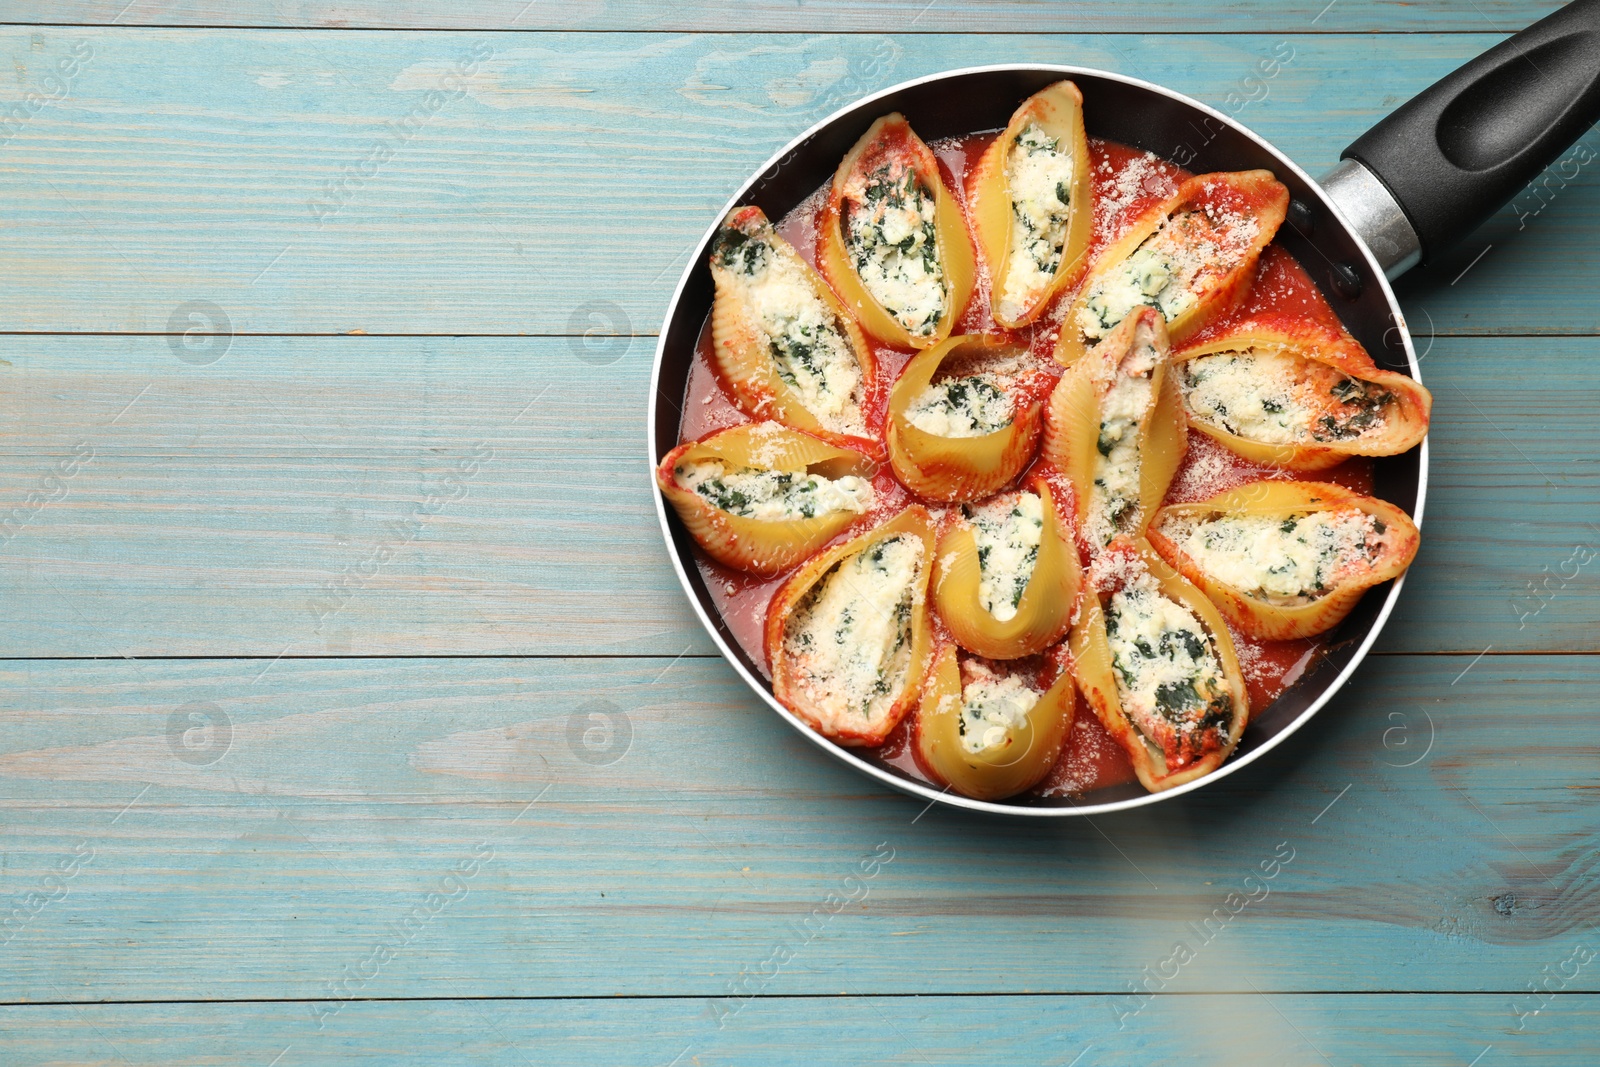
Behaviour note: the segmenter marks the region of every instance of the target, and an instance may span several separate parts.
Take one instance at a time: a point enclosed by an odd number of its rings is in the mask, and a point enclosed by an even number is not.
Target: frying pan
[[[697,340],[713,298],[707,251],[721,218],[735,205],[753,203],[778,220],[831,178],[840,160],[876,117],[901,111],[925,140],[1003,128],[1024,98],[1065,77],[1081,89],[1087,133],[1152,152],[1196,172],[1262,168],[1272,171],[1292,194],[1288,218],[1275,239],[1309,272],[1344,324],[1381,366],[1419,377],[1416,353],[1388,279],[1437,257],[1502,207],[1600,118],[1600,0],[1577,0],[1463,66],[1410,101],[1346,148],[1339,164],[1318,182],[1251,130],[1204,104],[1160,86],[1118,74],[1068,65],[989,66],[960,69],[899,84],[843,108],[795,138],[734,195],[705,232],[673,296],[655,355],[648,429],[650,472],[678,442],[679,412]],[[773,697],[759,670],[723,622],[696,565],[691,538],[657,491],[655,504],[673,564],[698,617],[722,653],[759,698],[820,749],[893,788],[928,800],[968,809],[1027,816],[1096,814],[1151,804],[1196,790],[1249,765],[1308,721],[1352,675],[1378,636],[1399,597],[1404,578],[1371,590],[1332,634],[1317,665],[1252,720],[1236,753],[1214,773],[1183,786],[1151,795],[1136,784],[1103,789],[1082,799],[1019,797],[990,803],[941,791],[874,760],[868,752],[840,747],[807,727]],[[1428,470],[1427,442],[1411,452],[1375,462],[1374,494],[1407,510],[1421,524]]]

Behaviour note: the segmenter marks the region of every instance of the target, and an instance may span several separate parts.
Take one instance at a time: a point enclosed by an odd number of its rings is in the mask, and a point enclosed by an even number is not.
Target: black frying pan
[[[697,339],[713,299],[707,250],[720,219],[736,204],[755,204],[777,220],[832,177],[839,160],[878,116],[901,111],[925,140],[1003,128],[1021,101],[1053,82],[1069,77],[1081,89],[1087,133],[1153,152],[1196,173],[1260,168],[1272,171],[1291,193],[1290,214],[1275,239],[1311,274],[1344,324],[1381,366],[1419,377],[1413,344],[1388,279],[1435,258],[1494,214],[1600,118],[1600,0],[1577,0],[1442,79],[1356,140],[1320,184],[1260,137],[1213,109],[1167,89],[1122,75],[1071,66],[982,67],[957,70],[901,84],[838,111],[792,141],[733,196],[702,237],[670,304],[655,356],[648,430],[651,471],[678,442],[679,412]],[[1019,797],[1000,802],[978,801],[932,788],[879,763],[867,752],[839,747],[798,720],[776,700],[721,618],[695,564],[692,540],[658,492],[655,503],[675,569],[700,619],[724,655],[759,697],[822,750],[901,791],[968,809],[1034,816],[1093,814],[1158,802],[1204,786],[1253,762],[1313,716],[1358,667],[1396,603],[1404,579],[1372,589],[1328,639],[1326,655],[1302,679],[1252,720],[1236,753],[1214,773],[1181,787],[1150,795],[1136,784],[1101,791],[1081,801]],[[1375,462],[1374,494],[1408,511],[1420,526],[1427,480],[1427,442],[1419,450]]]

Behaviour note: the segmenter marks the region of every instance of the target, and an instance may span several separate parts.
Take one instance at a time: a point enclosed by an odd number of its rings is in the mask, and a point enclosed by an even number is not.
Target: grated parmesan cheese
[[[966,672],[972,677],[962,687],[960,716],[957,723],[962,745],[967,753],[976,754],[992,748],[1009,744],[1011,732],[1023,726],[1030,711],[1037,705],[1043,693],[1028,685],[1018,673],[1001,674],[975,662],[969,662]]]
[[[1149,571],[1142,571],[1109,598],[1105,611],[1105,624],[1122,712],[1132,725],[1151,742],[1168,754],[1169,766],[1174,753],[1198,753],[1209,730],[1225,736],[1231,719],[1232,703],[1214,642],[1193,611],[1163,594]]]
[[[1180,380],[1187,408],[1196,419],[1248,440],[1271,444],[1321,443],[1349,439],[1381,431],[1395,394],[1381,386],[1348,376],[1330,366],[1286,351],[1248,348],[1198,356],[1182,364]]]
[[[678,465],[674,472],[677,482],[685,488],[695,492],[719,509],[730,514],[762,521],[788,521],[812,518],[841,511],[862,514],[872,506],[874,495],[871,484],[859,476],[848,475],[835,480],[814,474],[734,466],[713,459]]]
[[[1073,179],[1073,156],[1036,124],[1028,123],[1013,142],[1005,163],[1012,208],[1011,240],[1005,276],[1000,285],[995,311],[1002,317],[1014,320],[1030,309],[1053,281],[1061,263],[1071,209],[1070,195]]]
[[[1101,401],[1097,448],[1086,524],[1093,543],[1105,547],[1119,534],[1134,528],[1140,519],[1141,448],[1139,428],[1154,401],[1153,373],[1160,357],[1142,330],[1133,347],[1116,370],[1111,385]]]
[[[1140,200],[1146,198],[1165,200],[1177,192],[1177,184],[1161,165],[1161,161],[1152,153],[1146,152],[1131,159],[1112,175],[1109,181],[1100,183],[1096,199],[1096,228],[1107,235],[1109,240],[1114,240],[1121,234],[1122,216]],[[1101,174],[1111,174],[1112,164],[1106,160],[1097,168]]]
[[[1029,491],[1019,491],[978,506],[965,506],[962,513],[971,526],[978,556],[980,576],[978,594],[980,605],[1000,623],[1015,619],[1020,601],[1034,572],[1042,539],[1043,521],[1043,502],[1039,495]]]
[[[844,330],[834,311],[817,292],[815,279],[795,256],[780,254],[774,244],[782,239],[764,221],[749,231],[727,226],[719,234],[713,252],[713,266],[739,286],[768,343],[768,351],[776,373],[826,429],[839,433],[865,434],[865,424],[861,409],[862,370]]]
[[[1370,572],[1384,545],[1385,523],[1354,507],[1287,515],[1223,514],[1204,519],[1172,514],[1164,520],[1162,530],[1204,573],[1251,598],[1279,606],[1298,606],[1324,596],[1349,577]]]
[[[937,242],[936,196],[922,185],[915,170],[904,160],[894,160],[868,174],[854,173],[844,187],[845,212],[844,241],[859,278],[870,295],[914,338],[935,335],[947,305],[947,288]]]
[[[945,438],[973,438],[993,433],[1011,424],[1014,416],[1014,405],[994,374],[987,373],[947,378],[931,383],[913,398],[906,411],[906,417],[911,424],[928,433]]]
[[[1260,226],[1253,217],[1209,206],[1175,211],[1122,262],[1092,280],[1076,323],[1086,338],[1102,339],[1134,308],[1145,304],[1157,308],[1170,323],[1194,307],[1210,288],[1210,284],[1239,265],[1251,247]]]
[[[835,564],[797,604],[784,625],[784,652],[795,668],[797,685],[820,712],[858,726],[885,714],[905,684],[910,667],[912,618],[925,552],[923,540],[910,534],[896,534],[868,544],[861,551]]]

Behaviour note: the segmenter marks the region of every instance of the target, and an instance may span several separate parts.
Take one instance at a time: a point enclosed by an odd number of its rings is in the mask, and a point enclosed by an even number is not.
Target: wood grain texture
[[[678,1054],[684,1064],[712,1065],[793,1062],[836,1065],[923,1064],[1017,1064],[1098,1067],[1136,1063],[1212,1067],[1264,1064],[1305,1067],[1358,1063],[1372,1067],[1463,1067],[1492,1045],[1483,1061],[1559,1067],[1588,1062],[1600,1016],[1600,997],[1565,995],[1522,1033],[1507,1034],[1504,997],[1385,994],[1351,996],[1277,995],[1165,997],[1117,1029],[1119,1001],[1103,997],[841,997],[755,1000],[719,1031],[705,1000],[482,1002],[351,1003],[319,1032],[310,1004],[47,1006],[0,1008],[0,1025],[12,1035],[9,1063],[22,1067],[75,1063],[215,1067],[268,1063],[281,1054],[278,1067],[312,1067],[370,1061],[422,1067],[462,1063],[498,1067],[605,1063],[626,1067],[662,1067]]]
[[[754,701],[720,660],[284,660],[261,678],[259,661],[15,662],[0,670],[2,895],[24,914],[8,929],[0,1001],[483,996],[740,995],[741,971],[766,994],[1125,992],[1184,942],[1196,957],[1152,992],[1472,990],[1512,996],[1599,934],[1593,766],[1600,744],[1593,699],[1600,659],[1488,657],[1447,657],[1380,657],[1310,726],[1255,766],[1191,797],[1142,812],[1046,825],[928,810],[837,765]],[[1600,989],[1592,965],[1570,980],[1571,991]],[[48,880],[73,855],[88,856],[58,887]],[[786,950],[779,974],[760,974],[777,947]],[[56,894],[29,914],[28,893]],[[393,938],[389,959],[367,959]]]
[[[622,331],[654,332],[691,246],[735,188],[783,143],[833,108],[893,82],[970,63],[1076,62],[1142,76],[1219,105],[1256,96],[1236,112],[1314,173],[1334,163],[1342,147],[1388,110],[1499,39],[1492,34],[1288,35],[1293,60],[1258,89],[1243,82],[1280,39],[1270,35],[740,35],[239,31],[57,27],[0,31],[0,52],[14,69],[0,102],[24,101],[74,48],[90,52],[57,100],[24,112],[0,148],[0,221],[8,232],[9,284],[0,330],[167,332],[180,305],[199,299],[221,306],[237,331],[259,333],[545,334],[583,331],[597,309]],[[1484,238],[1496,246],[1460,285],[1449,284],[1482,246],[1474,245],[1408,283],[1408,306],[1439,333],[1593,333],[1588,300],[1600,226],[1593,165],[1501,216]],[[485,57],[456,98],[428,97],[475,48]]]
[[[0,0],[0,23],[97,23],[0,28],[0,209],[6,281],[0,348],[0,709],[0,1063],[10,1064],[630,1063],[1421,1064],[1589,1064],[1600,1051],[1600,970],[1576,955],[1600,947],[1600,826],[1593,812],[1600,656],[1501,653],[1600,652],[1596,501],[1600,199],[1587,147],[1443,262],[1399,285],[1437,402],[1425,544],[1382,649],[1314,723],[1260,763],[1192,798],[1119,817],[1039,826],[926,810],[834,763],[762,707],[709,648],[672,577],[655,523],[642,434],[650,350],[685,254],[734,187],[786,140],[837,106],[895,81],[975,62],[1078,62],[1161,81],[1219,106],[1282,40],[1295,58],[1239,115],[1316,174],[1373,120],[1556,3],[1536,0],[1028,4],[1016,0],[704,4],[221,0]],[[476,47],[488,59],[434,112],[427,96]],[[48,76],[74,54],[79,67],[58,94]]]
[[[1519,30],[1561,6],[1552,0],[1460,0],[1423,4],[1384,0],[1347,0],[1331,5],[1315,0],[1265,4],[1236,0],[1197,7],[1170,0],[1139,5],[1138,10],[1106,0],[1061,4],[967,0],[800,0],[735,3],[728,0],[672,5],[635,0],[592,0],[563,4],[517,0],[482,0],[444,5],[417,0],[353,2],[349,0],[250,0],[246,2],[195,0],[46,0],[41,3],[0,5],[0,21],[39,24],[59,23],[130,26],[200,26],[495,30],[815,31],[820,26],[834,31],[1031,33],[1044,32],[1145,32],[1153,25],[1181,25],[1186,31],[1321,32]]]
[[[418,652],[621,653],[711,651],[672,573],[656,519],[643,428],[649,342],[620,338],[617,364],[596,367],[577,357],[567,339],[234,339],[225,356],[207,367],[182,363],[164,338],[12,338],[0,343],[14,389],[4,390],[10,461],[0,479],[0,500],[21,517],[0,556],[0,570],[29,626],[9,631],[18,644],[42,643],[55,655],[263,654],[324,655]],[[56,489],[49,478],[76,447],[94,454]]]
[[[2,656],[517,654],[712,653],[671,571],[655,518],[642,424],[652,342],[617,339],[606,366],[585,362],[577,339],[235,338],[214,364],[185,364],[164,337],[0,337],[0,519],[0,595],[24,624],[0,635]],[[1600,386],[1600,339],[1495,340],[1439,338],[1422,364],[1436,395],[1432,475],[1422,552],[1381,648],[1392,651],[1600,650],[1596,456],[1600,435],[1589,413]],[[76,449],[93,451],[67,480],[50,480]]]

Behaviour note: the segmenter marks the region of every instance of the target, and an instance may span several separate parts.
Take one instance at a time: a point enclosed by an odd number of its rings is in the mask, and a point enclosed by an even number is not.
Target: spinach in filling
[[[1328,394],[1339,402],[1339,408],[1318,418],[1312,430],[1312,439],[1321,442],[1346,440],[1356,437],[1381,422],[1385,409],[1396,400],[1392,392],[1377,384],[1347,377],[1333,384]]]
[[[867,175],[860,197],[849,206],[844,237],[859,278],[872,297],[913,336],[933,335],[944,314],[946,302],[945,282],[938,254],[935,197],[920,183],[916,171],[900,163],[887,163]]]
[[[944,379],[930,384],[912,400],[906,411],[907,420],[916,427],[936,436],[957,438],[981,436],[998,431],[1011,423],[1014,416],[1014,403],[991,375],[977,374]]]
[[[1135,727],[1159,747],[1176,746],[1167,755],[1177,753],[1188,759],[1198,754],[1207,731],[1215,730],[1225,735],[1232,720],[1233,707],[1217,655],[1192,612],[1158,592],[1147,578],[1113,595],[1105,614],[1106,633],[1124,712]]]
[[[748,276],[753,276],[765,269],[770,260],[771,251],[766,243],[736,228],[725,226],[718,232],[713,241],[712,255],[715,262],[725,269]]]
[[[858,476],[850,475],[837,479],[829,479],[816,474],[743,467],[731,467],[719,461],[703,461],[679,465],[674,472],[679,484],[697,493],[718,509],[733,515],[767,521],[806,519],[839,511],[862,513],[870,506],[873,496],[870,484]]]

